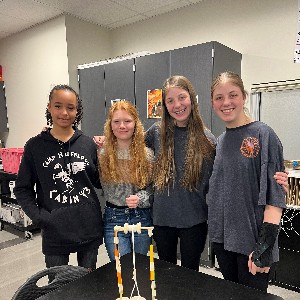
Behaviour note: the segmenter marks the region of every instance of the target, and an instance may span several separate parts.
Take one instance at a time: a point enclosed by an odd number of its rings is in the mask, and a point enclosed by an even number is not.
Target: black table
[[[243,299],[248,300],[283,300],[282,298],[271,294],[264,293],[254,289],[205,274],[174,265],[157,259],[155,259],[156,291],[158,300],[221,300],[239,300]],[[110,262],[91,273],[62,287],[39,298],[39,300],[53,299],[58,300],[81,300],[85,299],[92,300],[114,300],[119,297],[116,274],[115,262]],[[140,295],[149,300],[151,300],[151,293],[149,269],[149,257],[136,254],[137,279]],[[122,274],[124,289],[123,297],[129,297],[134,284],[132,277],[132,254],[127,254],[121,258]],[[137,295],[136,290],[133,295]]]

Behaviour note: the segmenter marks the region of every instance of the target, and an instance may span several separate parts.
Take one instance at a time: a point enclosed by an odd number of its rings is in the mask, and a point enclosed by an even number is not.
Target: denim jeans
[[[104,218],[104,241],[108,255],[111,261],[115,260],[114,251],[114,228],[116,225],[123,226],[126,222],[130,225],[136,224],[140,222],[142,227],[152,226],[152,219],[151,215],[150,208],[138,208],[134,209],[124,208],[117,208],[105,207]],[[142,254],[147,255],[151,241],[151,237],[148,236],[148,230],[142,230],[141,234],[137,233],[134,233],[134,252]],[[121,231],[118,232],[119,246],[119,251],[121,256],[126,254],[132,252],[133,247],[132,242],[132,232],[125,234]]]

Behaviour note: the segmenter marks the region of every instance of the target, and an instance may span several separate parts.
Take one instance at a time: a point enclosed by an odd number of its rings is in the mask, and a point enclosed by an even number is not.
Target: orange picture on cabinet
[[[162,110],[162,90],[160,89],[154,89],[152,90],[147,90],[147,118],[161,118]]]

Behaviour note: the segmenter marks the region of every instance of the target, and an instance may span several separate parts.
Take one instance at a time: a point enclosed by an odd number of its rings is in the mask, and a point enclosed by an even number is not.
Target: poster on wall
[[[162,110],[162,90],[160,89],[153,89],[151,90],[147,90],[147,118],[150,119],[157,118],[161,118]]]

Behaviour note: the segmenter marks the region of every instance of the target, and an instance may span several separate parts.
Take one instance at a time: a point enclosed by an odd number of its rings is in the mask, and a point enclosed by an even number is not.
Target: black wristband
[[[260,229],[259,234],[258,240],[255,246],[254,251],[252,255],[252,260],[257,267],[270,267],[273,262],[272,255],[272,253],[273,247],[279,232],[279,225],[265,222],[266,223],[263,223]]]

